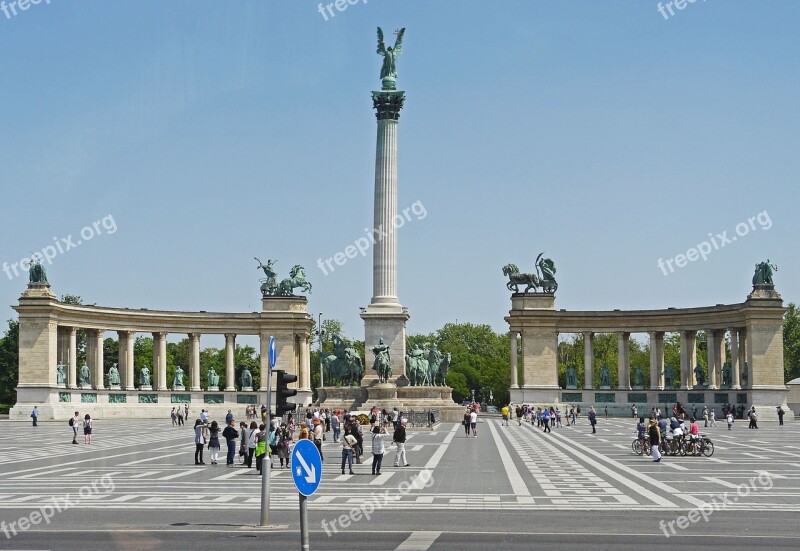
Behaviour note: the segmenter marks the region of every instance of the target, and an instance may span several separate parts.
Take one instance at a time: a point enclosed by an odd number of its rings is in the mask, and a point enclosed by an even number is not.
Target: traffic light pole
[[[262,461],[262,470],[261,474],[262,478],[261,491],[261,511],[260,526],[265,527],[269,526],[270,501],[270,482],[272,463],[268,442],[269,438],[267,436],[267,453],[264,461]],[[272,371],[271,368],[268,372],[266,384],[266,422],[265,429],[269,435],[271,419],[271,387]]]

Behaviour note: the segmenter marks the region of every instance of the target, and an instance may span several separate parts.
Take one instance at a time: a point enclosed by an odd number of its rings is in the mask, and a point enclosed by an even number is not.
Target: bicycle
[[[638,455],[650,455],[652,452],[650,441],[648,436],[646,436],[642,439],[634,439],[631,445],[632,451]]]

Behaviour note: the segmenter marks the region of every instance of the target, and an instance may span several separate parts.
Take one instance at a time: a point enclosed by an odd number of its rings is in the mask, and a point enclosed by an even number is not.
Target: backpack
[[[74,418],[70,418],[68,422],[69,426],[74,426]]]

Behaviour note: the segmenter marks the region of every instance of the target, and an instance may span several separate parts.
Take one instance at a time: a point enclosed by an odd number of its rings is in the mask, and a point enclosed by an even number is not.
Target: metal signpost
[[[321,481],[322,465],[320,454],[315,444],[311,440],[303,439],[297,442],[291,454],[292,478],[299,493],[300,515],[301,551],[309,551],[308,523],[306,499],[317,490]]]
[[[269,444],[267,444],[267,455],[262,462],[261,511],[260,526],[264,527],[269,526],[269,519],[270,499],[269,490],[271,470],[271,459],[269,455]],[[275,366],[277,361],[277,349],[275,339],[272,335],[269,342],[269,368],[265,385],[266,389],[266,410],[265,429],[268,435],[271,421],[271,378],[272,370]]]

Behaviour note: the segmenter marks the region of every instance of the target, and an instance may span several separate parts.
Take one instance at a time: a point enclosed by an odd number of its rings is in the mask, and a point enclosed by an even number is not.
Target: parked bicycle
[[[714,452],[714,445],[710,438],[706,435],[701,434],[698,439],[692,440],[687,440],[684,442],[683,455],[687,455],[711,457]]]
[[[650,441],[648,436],[646,436],[642,439],[634,439],[631,446],[633,452],[639,455],[650,455],[652,452]]]

